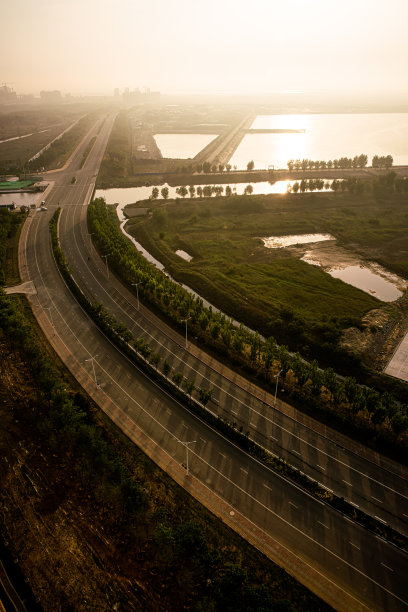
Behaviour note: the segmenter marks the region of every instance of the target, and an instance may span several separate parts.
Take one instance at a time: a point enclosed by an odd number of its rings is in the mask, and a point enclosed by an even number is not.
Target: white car
[[[45,206],[41,206],[40,209],[42,211],[46,211],[47,209],[47,207]]]

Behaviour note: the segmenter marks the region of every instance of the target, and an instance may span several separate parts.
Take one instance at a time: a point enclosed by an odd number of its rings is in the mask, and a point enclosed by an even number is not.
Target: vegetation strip
[[[146,340],[140,339],[134,342],[135,349],[129,344],[133,340],[133,336],[123,323],[118,323],[114,317],[108,313],[101,304],[91,304],[82,292],[72,277],[63,252],[59,245],[58,232],[58,220],[61,208],[54,213],[50,226],[53,250],[57,264],[65,281],[83,308],[106,335],[110,339],[134,362],[150,376],[192,411],[247,452],[308,491],[313,495],[326,502],[347,516],[402,548],[408,550],[408,539],[389,527],[374,519],[326,489],[315,481],[283,460],[274,456],[264,448],[249,439],[249,431],[245,435],[242,431],[237,431],[233,423],[212,414],[205,407],[211,396],[209,391],[205,394],[200,393],[201,405],[191,397],[195,388],[194,381],[185,380],[184,385],[188,394],[188,403],[185,395],[179,388],[184,376],[180,373],[174,373],[173,378],[173,384],[168,380],[169,364],[164,362],[162,375],[157,369],[158,361],[156,356],[152,362],[155,368],[146,360],[152,352]]]

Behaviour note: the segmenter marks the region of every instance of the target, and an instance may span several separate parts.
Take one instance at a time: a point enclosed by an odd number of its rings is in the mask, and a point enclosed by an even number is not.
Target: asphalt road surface
[[[184,349],[184,338],[167,329],[142,307],[138,311],[136,297],[120,286],[94,251],[85,224],[86,206],[91,197],[96,176],[113,120],[109,115],[102,124],[96,124],[64,170],[48,175],[55,185],[45,194],[48,211],[31,213],[22,234],[20,260],[23,281],[33,281],[38,293],[30,298],[34,312],[54,347],[86,390],[124,431],[176,480],[219,516],[338,610],[406,610],[408,603],[406,577],[408,573],[407,554],[362,528],[247,455],[195,417],[148,379],[106,339],[73,299],[56,269],[50,246],[48,223],[58,204],[63,208],[59,227],[62,245],[76,279],[91,298],[100,301],[135,333],[156,342],[164,358],[190,378],[195,371],[196,386],[214,386],[217,403],[211,408],[218,413],[236,414],[236,420],[251,428],[251,436],[332,488],[344,491],[344,496],[362,507],[366,505],[381,519],[405,529],[408,518],[406,472],[399,466],[327,430],[281,403],[273,410],[273,398],[250,385],[225,368],[219,373],[217,364],[196,348]],[[98,136],[83,168],[79,169],[83,150],[92,136]],[[180,443],[189,441],[189,477],[185,474],[186,447]]]

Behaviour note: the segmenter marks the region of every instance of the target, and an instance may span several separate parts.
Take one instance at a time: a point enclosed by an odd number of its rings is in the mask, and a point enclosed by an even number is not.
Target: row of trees
[[[305,158],[301,160],[299,159],[294,160],[290,159],[287,163],[288,168],[291,173],[294,170],[298,171],[303,170],[303,171],[315,169],[337,169],[362,168],[366,166],[368,161],[367,155],[361,154],[353,158],[341,157],[342,158],[327,161],[319,160],[314,161],[310,159]]]
[[[389,394],[382,394],[374,390],[359,386],[354,378],[339,379],[330,368],[324,372],[319,368],[317,362],[307,363],[298,354],[292,355],[286,346],[280,345],[272,338],[262,341],[258,333],[252,332],[242,326],[236,327],[227,316],[204,306],[201,298],[193,296],[147,262],[143,257],[120,232],[116,215],[114,210],[109,211],[103,199],[96,199],[88,208],[90,231],[94,233],[97,246],[101,252],[111,252],[110,263],[115,272],[130,287],[137,282],[141,299],[161,310],[166,317],[182,329],[182,320],[189,316],[189,332],[221,354],[227,354],[229,359],[261,377],[267,382],[273,382],[276,374],[281,371],[281,380],[286,391],[304,405],[308,405],[314,410],[319,409],[336,419],[340,418],[371,437],[392,442],[406,448],[408,444],[408,419],[407,406],[398,404]]]
[[[236,188],[231,188],[228,184],[225,188],[221,185],[214,185],[198,186],[190,185],[189,187],[183,186],[177,187],[176,190],[177,195],[183,198],[187,196],[194,198],[211,197],[214,195],[217,197],[224,195],[228,197],[236,194]],[[163,199],[168,199],[169,195],[169,188],[163,187],[159,192],[159,188],[153,187],[150,199],[155,200],[161,195]],[[253,193],[253,187],[249,183],[244,190],[244,194],[249,195]]]
[[[375,168],[385,168],[387,169],[392,167],[393,163],[393,159],[391,155],[383,156],[379,156],[375,155],[372,160],[372,167]]]

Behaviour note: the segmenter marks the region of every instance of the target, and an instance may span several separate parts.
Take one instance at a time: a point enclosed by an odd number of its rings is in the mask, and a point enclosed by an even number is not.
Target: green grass
[[[21,180],[19,181],[8,181],[0,182],[0,190],[13,189],[21,189],[33,184],[33,181],[29,180]]]
[[[380,300],[331,276],[318,267],[306,264],[288,249],[266,249],[261,239],[266,236],[305,233],[329,233],[335,236],[340,244],[357,252],[363,257],[383,263],[391,270],[408,277],[408,198],[406,194],[392,194],[382,203],[367,195],[358,197],[351,194],[305,194],[299,195],[242,196],[238,197],[176,201],[152,204],[154,213],[150,218],[133,218],[126,227],[149,251],[165,264],[175,278],[186,283],[223,310],[266,335],[272,335],[297,347],[307,344],[334,342],[342,329],[358,322],[367,311],[384,305]],[[177,249],[183,249],[194,257],[189,264],[174,254]]]

